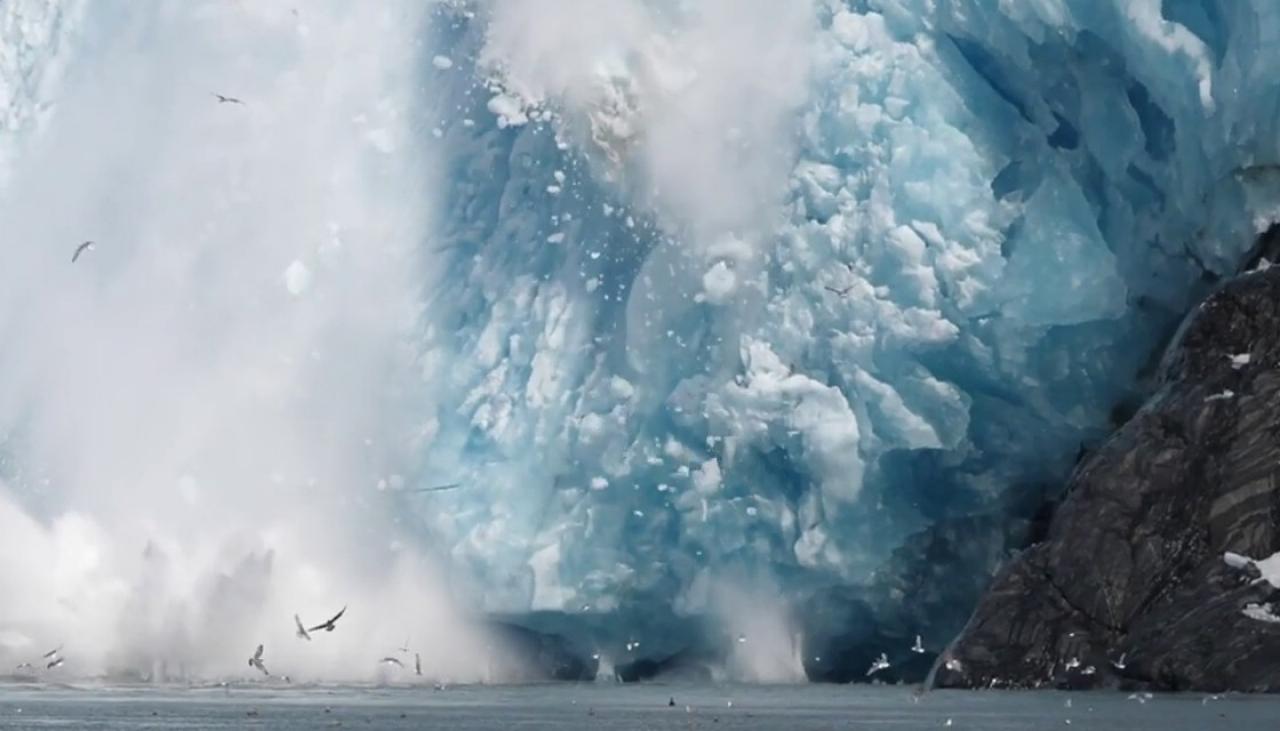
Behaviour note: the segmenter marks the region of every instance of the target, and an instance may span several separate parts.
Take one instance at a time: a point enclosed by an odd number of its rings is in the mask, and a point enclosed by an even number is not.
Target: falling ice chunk
[[[441,55],[437,55],[432,59],[432,63],[435,68],[442,70],[446,70],[452,68],[453,62],[449,57]]]
[[[295,296],[300,296],[306,292],[310,287],[312,279],[312,273],[305,264],[298,260],[294,260],[287,268],[284,273],[284,279],[285,285],[289,293]]]

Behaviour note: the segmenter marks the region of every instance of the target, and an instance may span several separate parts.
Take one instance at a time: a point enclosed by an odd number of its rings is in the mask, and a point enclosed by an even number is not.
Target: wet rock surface
[[[1262,560],[1280,550],[1280,267],[1241,276],[1214,293],[1190,315],[1163,362],[1156,393],[1122,428],[1078,465],[1044,539],[1003,567],[963,631],[936,663],[931,683],[938,687],[1126,687],[1150,689],[1280,691],[1280,624],[1246,615],[1273,602],[1280,615],[1280,590],[1260,578],[1256,567],[1233,568],[1223,561],[1227,551]]]

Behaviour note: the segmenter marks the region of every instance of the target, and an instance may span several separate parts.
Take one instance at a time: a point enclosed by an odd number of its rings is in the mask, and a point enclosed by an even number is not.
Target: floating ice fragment
[[[545,240],[549,243],[556,244],[562,243],[565,239],[565,234],[562,232],[558,232],[548,236]]]
[[[442,55],[437,55],[432,58],[432,63],[435,68],[442,70],[446,70],[453,67],[453,62],[449,57]]]

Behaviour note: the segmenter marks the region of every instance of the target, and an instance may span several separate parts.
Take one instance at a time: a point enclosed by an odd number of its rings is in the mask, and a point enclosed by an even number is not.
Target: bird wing
[[[420,655],[416,652],[414,656],[415,658],[415,670],[416,674],[421,675],[421,666]]]
[[[462,483],[447,483],[449,484],[419,488],[414,488],[408,491],[413,492],[429,492],[444,491],[459,488]]]
[[[264,644],[259,644],[256,649],[253,658],[256,661],[260,661],[263,655],[264,651]]]
[[[342,617],[346,610],[345,605],[343,609],[327,621],[313,627],[308,628],[308,631],[314,631],[332,627],[338,619]]]
[[[399,659],[392,657],[385,657],[380,660],[384,663],[394,664],[400,667],[403,667],[403,663]]]
[[[307,629],[305,628],[300,619],[299,615],[295,614],[294,617],[298,636],[309,640],[311,639]]]
[[[50,658],[58,654],[62,648],[61,644],[58,647],[45,653],[42,657],[46,659]]]

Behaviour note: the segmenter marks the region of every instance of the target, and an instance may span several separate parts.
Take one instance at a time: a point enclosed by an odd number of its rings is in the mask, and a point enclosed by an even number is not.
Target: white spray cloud
[[[373,677],[376,659],[412,637],[429,674],[476,680],[483,670],[482,641],[462,620],[432,562],[417,555],[396,528],[392,503],[374,485],[409,464],[414,402],[403,395],[413,371],[401,344],[417,310],[418,246],[426,231],[427,158],[412,120],[422,60],[415,42],[426,9],[416,3],[301,3],[194,1],[90,5],[78,57],[57,92],[57,109],[0,194],[0,253],[0,434],[5,437],[0,519],[0,661],[21,660],[33,649],[65,641],[69,673],[242,674],[254,644],[266,642],[269,668],[298,678],[357,679]],[[346,603],[351,606],[338,631],[307,643],[294,639],[292,613],[316,623]],[[71,250],[87,238],[98,244],[72,265]],[[246,104],[218,103],[212,92],[241,98]]]
[[[751,229],[764,223],[783,194],[793,153],[791,117],[806,98],[814,19],[813,3],[766,0],[706,0],[684,3],[637,0],[491,0],[487,40],[480,63],[495,72],[504,97],[518,98],[527,107],[551,106],[560,109],[566,125],[575,129],[585,152],[606,159],[606,172],[628,177],[623,181],[671,225],[709,242],[726,231]]]

